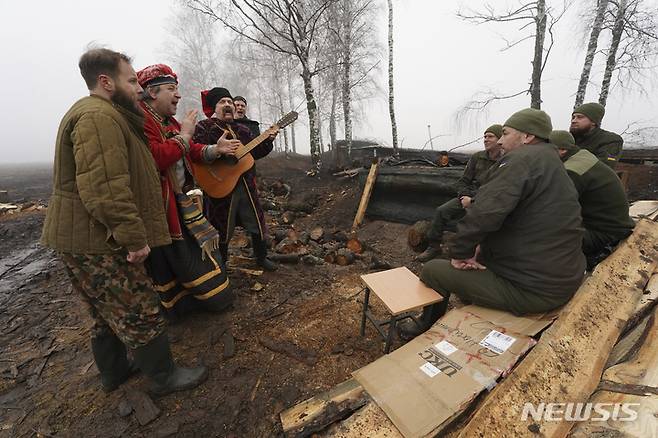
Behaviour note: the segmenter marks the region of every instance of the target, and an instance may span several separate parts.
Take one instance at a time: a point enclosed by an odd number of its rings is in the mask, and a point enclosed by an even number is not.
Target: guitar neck
[[[270,127],[268,129],[255,138],[245,145],[241,145],[238,149],[235,155],[238,160],[242,158],[249,153],[256,147],[266,140],[267,140],[270,134]]]

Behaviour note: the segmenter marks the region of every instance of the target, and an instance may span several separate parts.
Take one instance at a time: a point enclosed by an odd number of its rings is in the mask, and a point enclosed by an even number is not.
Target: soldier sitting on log
[[[585,233],[583,241],[583,251],[587,260],[588,270],[592,269],[595,265],[609,254],[617,243],[631,234],[634,227],[634,222],[629,215],[629,204],[623,187],[619,178],[614,171],[590,152],[576,146],[574,137],[568,131],[552,131],[550,138],[550,142],[557,147],[568,174],[571,178],[579,194]]]
[[[427,235],[429,245],[425,251],[417,256],[415,260],[426,262],[439,256],[441,252],[442,235],[449,223],[461,219],[471,204],[479,186],[486,182],[486,175],[489,170],[496,162],[501,155],[501,148],[498,141],[502,134],[502,125],[495,124],[484,130],[484,150],[473,154],[469,160],[462,176],[457,183],[458,197],[450,200],[437,207]]]
[[[488,182],[479,189],[476,202],[471,205],[458,225],[455,238],[449,248],[451,260],[432,260],[425,264],[421,273],[421,280],[444,297],[443,302],[425,307],[419,326],[413,323],[400,326],[400,336],[407,339],[427,330],[447,310],[449,294],[455,293],[465,302],[511,312],[517,315],[545,312],[563,305],[570,300],[582,281],[585,270],[585,259],[581,250],[583,233],[577,192],[560,160],[557,148],[546,143],[552,130],[551,118],[544,112],[535,109],[525,109],[512,115],[505,123],[500,143],[505,154],[490,171]]]

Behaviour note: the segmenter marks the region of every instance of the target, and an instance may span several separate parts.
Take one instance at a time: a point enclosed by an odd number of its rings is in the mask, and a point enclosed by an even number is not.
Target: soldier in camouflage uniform
[[[143,264],[151,248],[169,244],[170,240],[161,192],[158,171],[143,134],[144,117],[137,98],[142,90],[127,56],[107,49],[92,49],[81,57],[79,67],[91,94],[75,103],[61,121],[56,141],[53,192],[45,220],[41,243],[57,251],[76,290],[88,306],[94,323],[91,342],[94,359],[99,370],[103,389],[108,392],[116,389],[138,368],[150,379],[152,393],[159,395],[195,387],[205,379],[207,371],[204,367],[182,368],[174,364],[165,329],[165,322],[159,311],[159,300]],[[127,356],[127,348],[131,349],[135,362],[131,365]]]
[[[486,182],[486,174],[501,155],[501,149],[497,142],[502,134],[502,125],[494,124],[484,131],[484,144],[485,150],[473,154],[469,160],[462,176],[457,183],[458,197],[446,202],[437,208],[428,233],[429,246],[425,251],[417,256],[416,260],[426,262],[439,256],[441,251],[442,234],[450,225],[462,218],[465,214],[466,210],[471,204],[479,186]]]

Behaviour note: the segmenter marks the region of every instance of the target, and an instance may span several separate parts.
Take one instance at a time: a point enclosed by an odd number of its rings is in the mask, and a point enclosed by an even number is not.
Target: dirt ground
[[[349,378],[351,373],[382,355],[382,343],[371,326],[363,338],[359,336],[361,289],[359,275],[370,271],[367,256],[349,266],[332,265],[281,265],[278,271],[254,276],[240,269],[257,269],[250,257],[250,248],[233,247],[230,278],[237,297],[232,308],[223,314],[195,313],[168,327],[175,359],[182,365],[204,364],[210,368],[209,380],[197,389],[154,400],[161,414],[147,425],[139,425],[136,413],[125,412],[126,399],[136,391],[146,389],[145,377],[137,375],[112,394],[103,393],[89,347],[89,319],[54,253],[37,245],[45,212],[37,211],[0,217],[0,402],[0,437],[131,437],[156,436],[260,437],[281,435],[279,412]],[[317,179],[306,176],[309,158],[268,157],[258,163],[261,183],[266,187],[280,179],[291,187],[289,201],[311,199],[318,201],[314,213],[297,218],[292,225],[280,225],[276,214],[268,215],[272,234],[280,228],[293,228],[299,232],[321,226],[328,232],[350,229],[360,194],[356,180],[340,180],[324,173]],[[378,221],[364,224],[358,236],[368,249],[366,254],[377,254],[393,266],[406,265],[417,272],[419,268],[406,244],[406,226]],[[3,181],[3,187],[25,199],[48,199],[48,184],[26,191],[35,174],[23,171]],[[286,353],[277,352],[277,346],[287,346]],[[241,246],[245,239],[238,234],[236,242]]]

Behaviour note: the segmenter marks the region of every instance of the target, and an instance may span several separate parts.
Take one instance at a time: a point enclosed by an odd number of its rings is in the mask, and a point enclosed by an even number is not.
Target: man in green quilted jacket
[[[570,129],[571,134],[574,136],[577,146],[590,152],[605,164],[614,169],[621,155],[623,146],[623,139],[619,134],[601,129],[601,124],[605,113],[605,109],[601,104],[594,102],[582,104],[575,108],[572,114]]]
[[[71,280],[74,289],[79,293],[89,310],[93,323],[91,345],[95,362],[100,372],[102,387],[108,392],[117,388],[138,368],[150,378],[152,394],[160,395],[197,386],[206,378],[206,368],[182,368],[174,364],[165,330],[165,322],[160,312],[158,297],[143,264],[151,248],[169,244],[170,240],[161,193],[159,174],[143,134],[144,115],[138,104],[138,97],[142,91],[128,56],[106,49],[91,49],[82,55],[79,62],[80,70],[91,94],[77,101],[62,119],[56,139],[53,191],[45,221],[41,243],[57,252]],[[127,359],[127,348],[133,351],[134,364]]]

